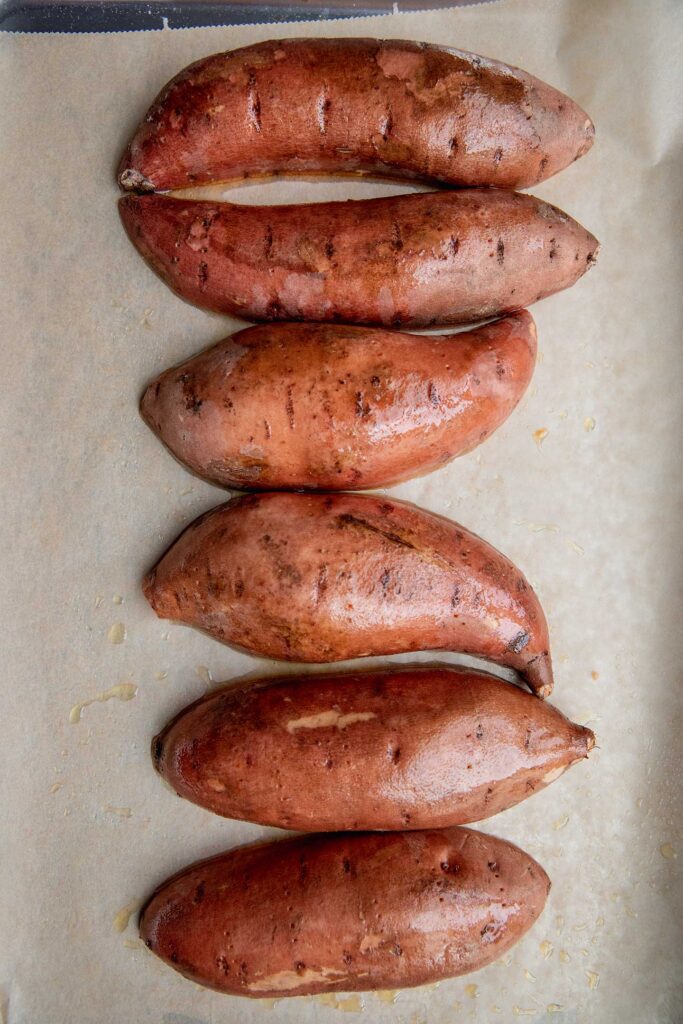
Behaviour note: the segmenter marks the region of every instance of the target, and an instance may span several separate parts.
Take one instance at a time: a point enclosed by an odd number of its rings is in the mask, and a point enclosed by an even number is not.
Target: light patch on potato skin
[[[247,987],[253,992],[287,991],[311,983],[327,983],[336,985],[345,976],[344,972],[326,967],[322,967],[318,970],[306,968],[300,972],[289,970],[281,971],[253,982]]]
[[[342,714],[340,710],[334,708],[327,711],[289,721],[286,726],[288,733],[293,733],[299,729],[310,729],[330,727],[335,727],[340,731],[357,722],[367,721],[377,717],[374,712],[354,712]]]

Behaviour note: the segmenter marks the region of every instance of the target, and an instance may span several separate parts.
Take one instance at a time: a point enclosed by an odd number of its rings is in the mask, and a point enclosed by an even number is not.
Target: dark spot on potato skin
[[[450,874],[452,875],[456,874],[460,871],[460,867],[459,863],[455,862],[447,861],[443,861],[440,865],[441,871],[446,874]]]
[[[363,392],[357,391],[355,397],[355,415],[358,417],[363,418],[369,415],[370,411],[369,403],[364,398]]]
[[[345,513],[337,517],[337,521],[340,527],[349,526],[360,528],[379,535],[383,537],[391,543],[414,550],[415,546],[410,542],[389,531],[385,531],[378,527],[360,518],[350,514]],[[391,505],[389,509],[391,512]]]
[[[290,429],[294,430],[295,426],[295,415],[293,399],[293,385],[287,386],[286,411]]]
[[[525,630],[521,630],[507,643],[507,649],[513,653],[518,654],[527,646],[531,639],[529,634]]]
[[[204,898],[205,892],[205,884],[202,880],[197,886],[193,898],[193,902],[196,904],[201,904]]]
[[[441,400],[436,387],[434,383],[430,381],[428,385],[427,391],[428,399],[432,406],[437,408],[441,405]]]
[[[498,264],[502,266],[504,263],[505,256],[504,255],[505,251],[505,247],[503,239],[499,238],[497,243],[496,252],[496,256]]]

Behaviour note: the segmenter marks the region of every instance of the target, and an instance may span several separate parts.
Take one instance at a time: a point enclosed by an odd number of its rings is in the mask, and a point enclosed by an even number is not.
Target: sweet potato
[[[573,724],[556,709],[515,686],[487,674],[466,669],[418,666],[340,675],[294,676],[238,684],[210,693],[180,713],[151,744],[157,770],[180,795],[223,816],[299,831],[387,830],[437,828],[481,820],[518,803],[557,778],[592,749],[595,738],[589,729]]]
[[[146,261],[180,297],[208,309],[256,321],[297,320],[417,327],[470,322],[517,310],[573,284],[595,260],[597,239],[562,211],[529,195],[493,190],[473,190],[403,195],[370,200],[275,206],[254,206],[187,200],[157,195],[122,197],[120,214],[129,237]]]
[[[204,182],[286,173],[346,172],[440,181],[458,185],[527,187],[556,173],[591,148],[595,129],[584,111],[565,95],[521,70],[470,53],[407,41],[362,39],[294,39],[263,42],[236,51],[216,54],[192,64],[165,86],[140,125],[120,163],[119,180],[123,188],[144,191],[173,189]]]
[[[504,556],[474,534],[444,518],[411,505],[381,497],[347,494],[266,493],[235,499],[208,512],[189,526],[146,577],[142,589],[158,616],[196,626],[224,642],[264,657],[303,662],[334,662],[358,657],[424,650],[453,650],[482,657],[519,671],[536,693],[545,697],[553,687],[546,622],[539,601],[521,572]]]
[[[203,478],[220,485],[244,489],[358,489],[384,486],[428,471],[475,447],[504,421],[521,398],[531,378],[536,352],[536,331],[531,315],[523,311],[473,331],[454,335],[422,336],[376,329],[314,324],[286,324],[255,327],[239,332],[155,379],[146,390],[140,407],[145,420],[178,459]]]
[[[186,868],[157,889],[142,912],[140,934],[151,951],[191,980],[223,992],[252,997],[281,997],[325,992],[410,987],[475,971],[501,956],[529,929],[543,909],[550,883],[545,871],[522,850],[503,840],[457,826],[443,831],[305,836],[236,849]]]

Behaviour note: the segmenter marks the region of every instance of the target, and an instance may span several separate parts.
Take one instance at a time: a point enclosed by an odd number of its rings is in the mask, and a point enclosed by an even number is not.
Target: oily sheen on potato
[[[188,200],[159,195],[125,196],[119,202],[120,215],[129,237],[145,260],[180,297],[203,308],[254,321],[302,320],[416,328],[472,322],[516,311],[574,284],[596,260],[598,240],[562,211],[530,195],[493,189],[461,189],[354,201],[272,206],[256,206]]]
[[[481,820],[520,802],[557,779],[567,768],[587,756],[595,741],[591,730],[573,723],[545,701],[490,675],[461,668],[415,666],[339,675],[300,675],[239,683],[208,694],[178,714],[152,743],[154,766],[178,794],[222,816],[300,831],[386,830],[438,828]]]
[[[525,72],[478,55],[432,45],[401,40],[307,38],[269,41],[199,60],[175,76],[160,93],[134,135],[119,165],[119,182],[123,188],[142,191],[175,189],[210,181],[232,181],[260,175],[350,172],[440,181],[448,184],[524,188],[556,173],[591,148],[595,129],[584,111],[568,97]]]
[[[456,826],[442,831],[313,835],[236,849],[186,868],[158,888],[141,913],[140,935],[148,947],[170,966],[192,980],[223,992],[250,997],[281,997],[327,992],[408,987],[437,981],[479,969],[502,955],[529,929],[543,909],[550,884],[547,874],[530,856],[504,840]]]
[[[531,315],[523,311],[469,332],[450,335],[424,336],[377,329],[315,324],[281,324],[245,329],[159,376],[146,390],[140,406],[145,420],[176,457],[198,475],[220,485],[242,489],[305,489],[338,490],[380,487],[424,473],[477,446],[505,420],[521,398],[531,378],[536,354],[536,331]]]
[[[366,656],[425,650],[453,650],[481,657],[519,671],[533,692],[546,697],[553,687],[547,625],[539,600],[519,569],[488,543],[452,521],[403,502],[361,494],[304,494],[271,492],[240,497],[210,511],[188,527],[144,579],[143,591],[159,617],[180,621],[203,630],[222,641],[263,657],[302,662],[331,662]]]

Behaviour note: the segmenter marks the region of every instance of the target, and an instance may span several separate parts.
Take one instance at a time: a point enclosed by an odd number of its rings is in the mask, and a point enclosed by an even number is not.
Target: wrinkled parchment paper
[[[681,564],[680,83],[682,8],[675,0],[507,0],[490,6],[352,21],[88,36],[0,37],[2,206],[2,409],[1,486],[3,664],[0,1003],[10,1024],[262,1024],[354,1021],[436,1024],[552,1019],[565,1024],[673,1024],[683,1019],[680,864],[683,860],[680,757],[682,632],[676,583]],[[197,633],[157,621],[139,591],[139,577],[183,526],[225,495],[189,475],[167,454],[138,417],[137,400],[149,377],[240,326],[180,302],[143,264],[117,222],[114,167],[131,130],[163,83],[185,64],[208,53],[271,37],[303,34],[395,36],[453,44],[520,65],[573,95],[597,121],[597,142],[591,154],[536,191],[585,223],[604,243],[599,263],[575,288],[536,305],[541,357],[531,390],[514,416],[474,454],[391,492],[461,521],[505,551],[530,577],[548,611],[556,666],[555,702],[567,715],[596,729],[600,749],[553,787],[481,826],[518,843],[542,862],[554,881],[547,908],[532,931],[504,960],[476,974],[433,987],[393,994],[251,1002],[204,991],[162,965],[137,942],[134,910],[154,885],[191,860],[276,831],[219,819],[173,795],[155,776],[148,753],[150,738],[169,717],[217,681],[277,667],[234,652]],[[388,186],[306,183],[245,188],[232,197],[244,202],[388,193]],[[111,691],[110,700],[75,707]]]

